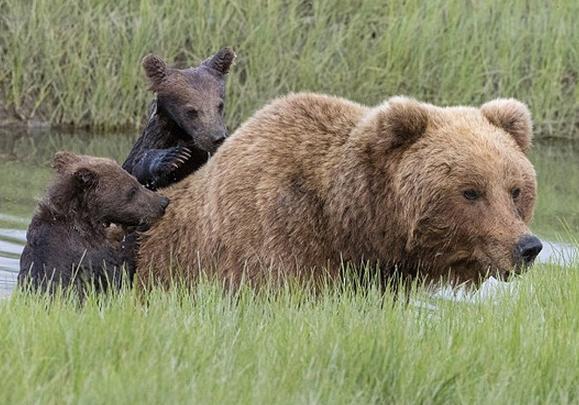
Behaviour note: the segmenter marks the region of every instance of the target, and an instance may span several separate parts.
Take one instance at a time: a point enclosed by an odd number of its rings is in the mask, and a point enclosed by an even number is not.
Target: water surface
[[[42,195],[51,176],[50,161],[57,150],[67,150],[84,154],[110,157],[122,162],[133,142],[135,134],[122,134],[93,136],[89,134],[61,134],[48,131],[18,134],[7,130],[0,130],[0,227],[0,296],[7,295],[13,289],[19,267],[19,257],[25,242],[26,229],[38,200]],[[531,157],[537,171],[539,186],[539,195],[536,212],[532,228],[546,244],[539,258],[541,262],[554,261],[561,263],[568,262],[576,252],[574,247],[579,239],[579,148],[568,145],[553,146],[537,145]]]

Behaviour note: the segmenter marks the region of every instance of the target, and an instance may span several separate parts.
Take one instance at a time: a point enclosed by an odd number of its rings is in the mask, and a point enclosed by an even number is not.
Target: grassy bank
[[[413,294],[413,300],[429,301],[438,307],[429,309],[382,297],[373,289],[369,293],[329,291],[316,298],[286,290],[276,296],[246,290],[235,300],[212,285],[203,285],[192,294],[177,291],[152,293],[146,306],[131,292],[99,303],[91,299],[83,308],[64,300],[51,301],[19,295],[0,302],[0,403],[222,403],[243,404],[298,403],[476,403],[502,404],[523,403],[576,403],[579,398],[579,317],[579,265],[562,270],[542,265],[516,284],[516,291],[479,302],[433,301],[420,291]]]
[[[497,96],[514,96],[529,103],[536,119],[539,137],[578,138],[578,98],[579,30],[575,17],[579,14],[579,2],[562,0],[555,3],[533,0],[471,2],[438,0],[430,1],[355,1],[351,0],[291,1],[276,0],[248,2],[185,0],[166,2],[123,0],[117,1],[85,0],[0,0],[0,113],[6,121],[16,116],[21,121],[46,121],[58,125],[89,126],[97,130],[139,126],[149,98],[140,65],[141,58],[148,52],[157,52],[180,66],[195,63],[224,45],[235,45],[239,54],[238,64],[233,70],[229,88],[228,116],[230,126],[235,127],[258,107],[273,97],[290,91],[310,90],[339,94],[370,105],[390,95],[407,94],[439,104],[479,103]]]

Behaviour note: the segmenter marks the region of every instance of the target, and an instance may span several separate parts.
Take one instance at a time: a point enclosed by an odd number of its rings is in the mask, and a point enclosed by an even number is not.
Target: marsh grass
[[[147,52],[157,52],[180,67],[199,62],[222,46],[233,45],[239,52],[238,64],[233,68],[228,89],[227,117],[232,128],[273,97],[292,91],[309,90],[341,95],[364,103],[375,104],[392,95],[405,94],[439,104],[478,104],[498,96],[520,98],[530,105],[537,123],[539,137],[577,138],[577,78],[579,31],[575,16],[579,14],[579,3],[571,0],[550,3],[538,0],[468,2],[458,1],[335,1],[223,1],[179,0],[170,2],[138,1],[0,0],[0,108],[25,120],[48,121],[56,125],[88,126],[103,130],[124,127],[137,127],[142,121],[150,95],[139,63]]]
[[[516,283],[516,289],[492,299],[467,303],[432,299],[421,287],[411,292],[411,302],[423,302],[431,305],[414,305],[371,287],[363,291],[346,287],[328,290],[316,296],[288,288],[274,293],[243,288],[236,294],[226,293],[214,283],[204,282],[191,292],[178,288],[167,291],[154,290],[145,298],[129,290],[113,296],[90,296],[82,306],[66,295],[51,300],[18,292],[9,299],[0,301],[0,403],[89,403],[407,403],[573,403],[579,399],[579,317],[579,267],[575,264],[566,268],[542,265]]]

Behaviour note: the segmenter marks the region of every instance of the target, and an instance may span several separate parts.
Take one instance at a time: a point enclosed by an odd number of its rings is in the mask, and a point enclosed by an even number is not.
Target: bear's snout
[[[215,151],[223,142],[224,142],[228,135],[228,133],[225,129],[224,131],[220,131],[214,134],[213,133],[212,139],[213,147]]]
[[[515,247],[514,254],[515,258],[515,262],[517,266],[530,266],[534,261],[541,251],[543,246],[540,240],[536,236],[532,235],[525,235],[520,238]]]

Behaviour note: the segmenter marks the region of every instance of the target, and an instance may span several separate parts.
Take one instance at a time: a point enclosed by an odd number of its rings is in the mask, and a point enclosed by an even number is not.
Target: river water
[[[19,258],[26,239],[26,229],[39,199],[42,195],[52,175],[50,161],[57,150],[67,150],[90,155],[111,157],[122,163],[134,139],[135,134],[118,134],[93,136],[89,134],[61,134],[49,131],[38,131],[34,133],[21,133],[0,129],[0,296],[7,296],[14,288],[19,266]],[[552,262],[564,263],[574,259],[577,253],[576,246],[579,239],[579,148],[565,143],[565,145],[536,145],[531,157],[536,169],[539,183],[539,196],[534,221],[532,228],[544,242],[544,248],[539,258],[540,262]]]

